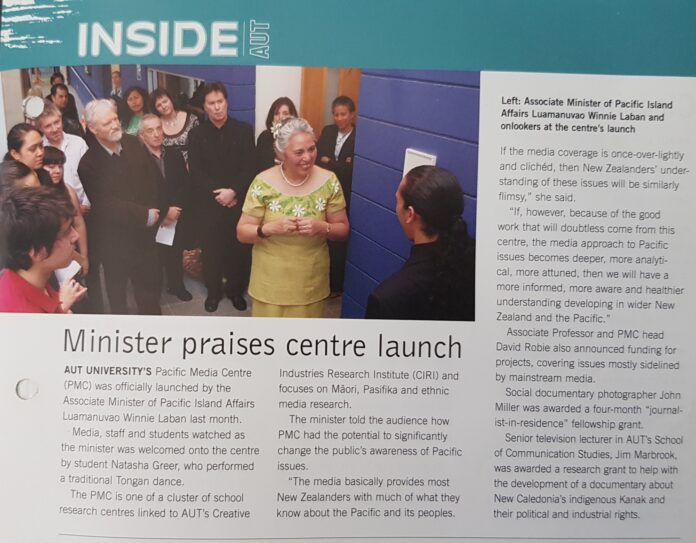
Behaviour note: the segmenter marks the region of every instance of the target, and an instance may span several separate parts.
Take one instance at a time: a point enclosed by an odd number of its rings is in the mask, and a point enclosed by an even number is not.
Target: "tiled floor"
[[[200,281],[189,276],[184,276],[185,287],[192,293],[193,299],[187,302],[183,302],[173,295],[163,292],[161,299],[162,315],[189,316],[205,316],[209,317],[222,316],[251,316],[251,306],[252,302],[248,295],[245,296],[248,306],[247,310],[240,312],[234,308],[231,301],[227,298],[222,299],[216,312],[212,313],[205,312],[204,303],[206,296],[206,289]],[[324,318],[340,318],[342,298],[339,296],[326,300]],[[131,289],[129,287],[128,298],[128,305],[131,313],[135,315],[136,311]]]
[[[213,313],[207,313],[203,307],[206,296],[206,290],[203,284],[199,281],[188,276],[184,278],[186,287],[193,295],[193,300],[184,303],[174,296],[164,292],[161,299],[162,315],[195,316],[251,316],[251,299],[245,295],[248,305],[247,311],[240,312],[234,308],[231,301],[226,297],[221,300],[217,311]],[[340,318],[341,308],[341,297],[329,298],[325,305],[325,318]]]

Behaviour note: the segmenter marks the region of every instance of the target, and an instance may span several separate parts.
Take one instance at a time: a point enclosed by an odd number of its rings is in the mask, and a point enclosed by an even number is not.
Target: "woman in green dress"
[[[252,182],[247,193],[237,231],[238,240],[253,245],[249,295],[253,300],[252,315],[272,317],[322,317],[324,301],[329,295],[329,257],[327,240],[345,240],[350,232],[342,189],[335,174],[316,165],[316,138],[310,125],[303,119],[290,117],[274,128],[275,149],[280,163],[260,173]]]

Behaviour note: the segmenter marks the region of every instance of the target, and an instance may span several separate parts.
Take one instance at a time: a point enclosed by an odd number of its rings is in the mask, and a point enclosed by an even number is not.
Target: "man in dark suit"
[[[207,312],[216,312],[224,291],[237,310],[244,311],[247,305],[243,295],[248,284],[251,258],[250,246],[239,242],[234,231],[241,215],[241,208],[255,170],[255,159],[253,134],[252,127],[229,117],[227,91],[222,83],[206,84],[202,92],[207,120],[190,132],[188,157],[193,185],[200,211],[201,223],[200,228],[203,270],[207,293],[204,307]],[[223,291],[223,277],[226,281]]]
[[[183,156],[179,150],[175,148],[163,146],[164,134],[161,119],[154,114],[145,114],[139,126],[139,137],[148,151],[161,174],[160,187],[163,193],[163,216],[161,226],[174,226],[175,230],[174,238],[171,245],[158,243],[157,247],[161,263],[164,268],[167,281],[167,292],[176,296],[182,301],[188,301],[192,300],[192,294],[186,290],[183,280],[183,265],[182,256],[185,224],[182,218],[191,213],[187,199],[189,187],[187,167]]]
[[[159,302],[160,290],[155,241],[156,226],[159,222],[161,205],[158,183],[159,172],[143,146],[135,137],[123,134],[115,107],[110,100],[102,99],[89,102],[85,109],[86,122],[96,141],[81,159],[78,172],[93,208],[88,216],[90,255],[103,265],[108,297],[112,314],[128,314],[126,299],[127,282],[131,281],[139,314],[161,314]],[[98,282],[98,270],[94,269],[92,275]]]
[[[355,104],[352,99],[346,96],[338,96],[332,103],[332,112],[335,124],[325,126],[317,143],[317,165],[330,170],[335,173],[341,185],[346,201],[348,213],[350,209],[350,201],[352,189],[353,157],[355,150],[356,129],[354,125],[356,112]],[[347,241],[329,241],[330,259],[330,284],[332,293],[342,292],[343,288],[347,250]]]
[[[111,75],[112,89],[110,93],[110,97],[117,98],[119,100],[123,98],[122,93],[122,85],[121,74],[119,70],[114,70]]]

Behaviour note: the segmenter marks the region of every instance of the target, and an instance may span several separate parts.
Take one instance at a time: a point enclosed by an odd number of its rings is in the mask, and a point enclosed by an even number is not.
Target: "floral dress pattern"
[[[182,129],[176,134],[170,135],[164,134],[163,146],[168,147],[172,147],[180,150],[187,164],[188,164],[188,136],[191,129],[199,125],[198,119],[194,114],[187,112],[186,120]]]
[[[252,252],[252,267],[249,288],[250,297],[266,303],[278,305],[309,305],[329,296],[329,253],[325,238],[317,236],[308,237],[295,233],[294,234],[273,236],[255,245]],[[332,174],[322,185],[309,194],[297,196],[283,194],[258,177],[250,185],[242,211],[265,222],[269,222],[285,217],[310,217],[325,221],[327,213],[333,213],[346,209],[345,199],[338,179]]]

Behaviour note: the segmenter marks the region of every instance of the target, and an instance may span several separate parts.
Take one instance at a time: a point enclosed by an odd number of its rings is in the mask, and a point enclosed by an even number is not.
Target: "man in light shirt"
[[[51,101],[45,101],[44,110],[37,120],[38,128],[44,133],[44,147],[49,145],[60,149],[65,154],[66,158],[64,169],[64,181],[74,189],[80,203],[82,214],[88,213],[91,207],[90,202],[85,192],[78,173],[78,168],[81,158],[87,151],[88,147],[84,139],[74,135],[65,133],[63,129],[61,112]]]

